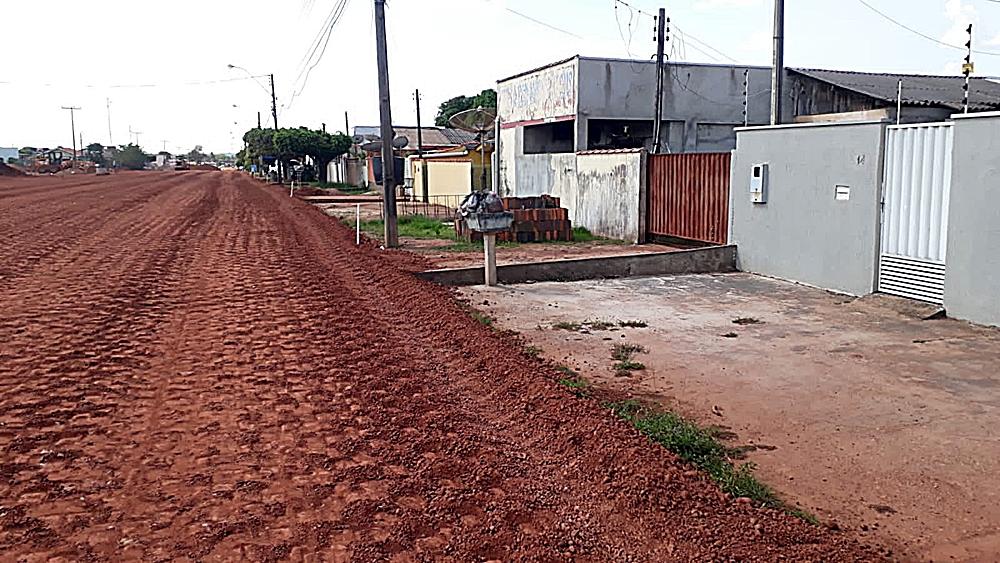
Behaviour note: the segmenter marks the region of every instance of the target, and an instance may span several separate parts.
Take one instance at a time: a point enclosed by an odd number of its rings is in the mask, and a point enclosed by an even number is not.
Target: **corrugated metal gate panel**
[[[728,207],[731,153],[691,153],[683,154],[649,155],[648,208],[648,230],[651,235],[682,238],[716,244],[726,244],[728,232]]]
[[[947,246],[948,207],[950,195],[953,130],[949,123],[889,127],[887,134],[885,172],[885,195],[881,239],[881,255],[879,271],[879,291],[935,303],[943,303],[945,259]]]

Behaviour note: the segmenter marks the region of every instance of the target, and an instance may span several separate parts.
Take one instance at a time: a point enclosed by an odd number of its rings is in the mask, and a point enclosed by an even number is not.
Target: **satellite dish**
[[[449,120],[449,124],[455,128],[471,132],[482,134],[493,129],[496,117],[495,112],[481,107],[460,112],[452,116]]]
[[[404,136],[401,136],[394,138],[392,144],[394,148],[399,149],[405,148],[409,143],[408,138]]]
[[[364,136],[360,135],[355,135],[353,136],[352,137],[352,142],[355,144],[360,144],[364,143],[365,139]]]
[[[479,141],[479,145],[481,169],[481,190],[485,191],[487,187],[487,173],[485,148],[486,144],[485,140],[488,132],[492,130],[494,126],[496,118],[495,112],[481,107],[474,109],[460,112],[452,116],[449,120],[449,124],[458,129],[476,133]]]
[[[381,149],[381,143],[377,141],[371,141],[361,145],[361,149],[365,151],[377,151]]]

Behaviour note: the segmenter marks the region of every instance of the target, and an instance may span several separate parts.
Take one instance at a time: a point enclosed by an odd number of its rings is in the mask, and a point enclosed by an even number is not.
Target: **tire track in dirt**
[[[352,233],[316,210],[237,174],[210,173],[140,191],[139,203],[124,205],[136,192],[125,183],[105,190],[104,221],[83,220],[74,246],[46,255],[13,286],[4,286],[0,315],[0,549],[9,555],[100,560],[246,559],[415,560],[559,559],[640,561],[731,559],[874,560],[877,555],[850,540],[779,513],[735,502],[596,406],[564,394],[545,367],[463,313],[446,290],[419,281],[396,267],[402,258],[369,245],[355,249]]]

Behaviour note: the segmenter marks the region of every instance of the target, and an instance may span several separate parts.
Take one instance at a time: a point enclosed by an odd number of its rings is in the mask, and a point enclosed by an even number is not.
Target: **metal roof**
[[[432,146],[457,146],[476,141],[476,134],[456,129],[439,127],[421,127],[423,145]],[[417,126],[400,126],[394,125],[393,128],[396,135],[406,137],[409,142],[408,147],[417,147]],[[354,126],[354,135],[379,138],[381,133],[380,126]]]
[[[902,101],[904,105],[939,106],[960,111],[963,107],[964,90],[963,92],[964,78],[959,76],[924,75],[856,72],[814,69],[788,68],[789,72],[793,72],[880,100],[895,103],[897,99],[897,91],[899,80],[903,81]],[[983,111],[1000,109],[1000,83],[980,78],[973,78],[970,82],[970,110]]]

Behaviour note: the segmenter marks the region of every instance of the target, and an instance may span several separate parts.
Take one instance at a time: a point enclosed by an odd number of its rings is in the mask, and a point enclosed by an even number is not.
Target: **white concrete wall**
[[[1000,200],[996,197],[1000,192],[1000,112],[978,116],[955,117],[952,180],[949,214],[944,305],[949,316],[979,323],[1000,326],[1000,222]]]
[[[738,246],[738,266],[741,270],[773,276],[855,295],[864,295],[874,291],[880,232],[880,206],[885,125],[880,123],[784,126],[753,128],[739,131],[733,160],[730,199],[731,231],[730,242]],[[770,164],[767,203],[751,203],[749,188],[752,166],[762,163]],[[838,201],[835,197],[837,185],[850,187],[850,200]]]
[[[644,211],[645,185],[645,153],[641,151],[607,153],[571,153],[524,155],[517,161],[515,190],[511,195],[519,197],[547,194],[560,198],[562,206],[566,208],[574,226],[582,226],[597,235],[636,243],[643,240],[645,229]]]

